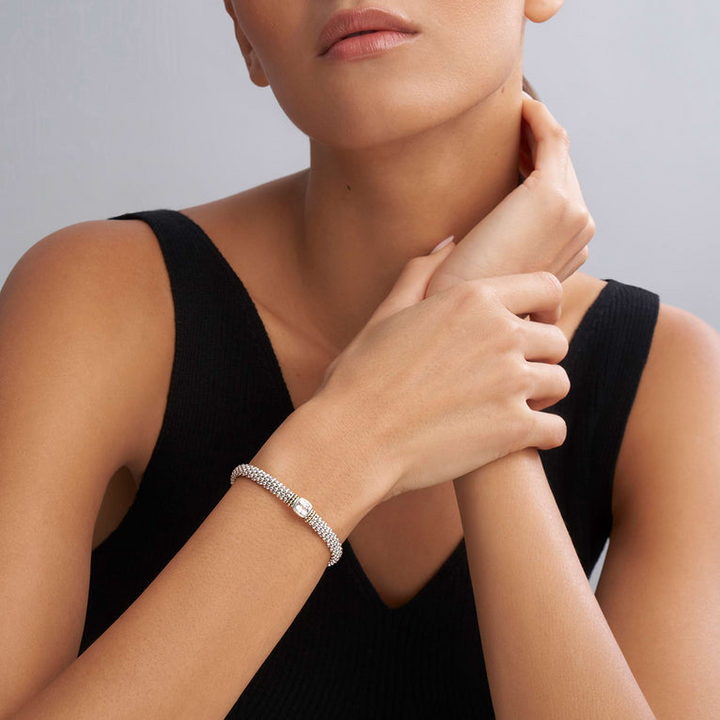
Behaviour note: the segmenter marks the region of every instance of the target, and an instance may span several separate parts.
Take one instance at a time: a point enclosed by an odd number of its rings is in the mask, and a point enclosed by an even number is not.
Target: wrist
[[[353,441],[352,434],[332,407],[313,398],[290,414],[266,442],[250,462],[275,477],[292,491],[309,500],[316,512],[332,529],[342,543],[365,514],[374,507],[385,492],[372,465],[372,454],[363,453]]]

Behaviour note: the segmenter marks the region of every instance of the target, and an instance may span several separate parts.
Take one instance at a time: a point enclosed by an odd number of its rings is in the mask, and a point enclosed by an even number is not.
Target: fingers
[[[456,246],[455,242],[451,241],[439,250],[424,256],[413,257],[407,262],[387,297],[376,309],[366,325],[371,325],[406,308],[416,304],[423,300],[429,283],[434,273]]]
[[[564,281],[582,266],[589,256],[589,251],[587,245],[586,245],[559,271],[557,275],[560,280]]]
[[[517,274],[466,281],[472,283],[480,283],[496,295],[505,307],[514,314],[523,317],[531,313],[536,315],[545,311],[555,313],[562,297],[563,289],[562,284],[554,274],[544,271]]]
[[[533,409],[536,405],[545,408],[557,403],[555,398],[551,401],[542,402],[538,400],[528,400],[524,422],[523,443],[522,447],[531,447],[546,450],[561,446],[567,438],[567,424],[562,416],[554,413]]]
[[[538,362],[528,362],[528,369],[531,380],[531,387],[529,393],[529,398],[538,401],[546,399],[552,399],[553,403],[566,396],[570,390],[570,382],[567,373],[561,365]]]
[[[529,94],[523,91],[523,106],[521,110],[520,154],[519,156],[520,166],[520,171],[525,178],[533,171],[533,159],[535,156],[537,142],[534,137],[528,121],[525,116],[525,105],[533,99]]]
[[[565,129],[558,123],[545,104],[532,98],[523,91],[522,115],[527,124],[530,131],[526,135],[527,142],[530,148],[532,162],[535,170],[559,182],[564,182],[567,171],[569,152],[569,138]]]
[[[567,435],[567,425],[564,419],[560,415],[527,409],[533,414],[534,433],[530,434],[535,438],[533,446],[540,449],[547,450],[560,446],[565,442]]]
[[[558,397],[547,397],[549,398],[535,399],[527,399],[527,405],[533,410],[539,411],[545,409],[554,405],[558,402]]]
[[[522,323],[523,351],[525,360],[536,363],[558,363],[567,355],[569,344],[565,333],[556,325],[539,322],[517,320]]]
[[[528,320],[549,325],[555,325],[559,322],[561,315],[561,305],[559,304],[549,309],[540,310],[530,313]]]

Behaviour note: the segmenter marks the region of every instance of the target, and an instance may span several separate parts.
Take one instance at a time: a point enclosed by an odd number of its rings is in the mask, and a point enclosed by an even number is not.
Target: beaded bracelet
[[[319,535],[329,548],[331,555],[328,567],[336,564],[342,555],[342,546],[336,534],[322,518],[317,514],[308,500],[295,494],[287,487],[271,475],[251,464],[240,464],[233,470],[230,479],[230,484],[233,485],[238,476],[247,477],[268,490],[292,508],[294,512],[306,521]]]

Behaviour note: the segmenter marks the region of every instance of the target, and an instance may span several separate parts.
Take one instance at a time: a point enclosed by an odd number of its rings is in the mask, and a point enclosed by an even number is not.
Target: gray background
[[[91,0],[47,0],[37,3],[0,0],[0,163],[0,213],[3,223],[0,245],[0,282],[29,246],[56,229],[77,222],[158,207],[180,208],[216,199],[308,166],[308,139],[287,120],[269,89],[251,85],[222,0],[126,0],[117,4]],[[646,287],[658,293],[662,301],[688,310],[720,329],[717,286],[718,234],[714,215],[718,186],[713,173],[720,158],[714,130],[720,123],[719,5],[695,0],[682,3],[615,0],[581,3],[570,0],[549,23],[526,25],[525,74],[572,139],[571,153],[588,207],[598,225],[583,272]],[[591,579],[594,588],[602,558]]]

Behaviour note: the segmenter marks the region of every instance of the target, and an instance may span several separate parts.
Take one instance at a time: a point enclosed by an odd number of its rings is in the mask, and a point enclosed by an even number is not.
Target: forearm
[[[600,609],[578,558],[535,449],[530,448],[493,462],[455,481],[455,488],[465,533],[467,553],[489,683],[496,715],[500,718],[650,718],[654,717]]]
[[[284,503],[248,478],[239,478],[194,534],[143,593],[113,625],[47,687],[27,702],[13,718],[173,718],[224,717],[297,615],[325,570],[331,554],[322,539]],[[310,417],[296,414],[282,425],[252,460],[246,460],[269,472],[294,491],[307,498],[343,541],[370,506],[358,484],[353,485],[346,479],[364,468],[349,467],[336,442],[332,448],[333,431],[301,426]]]

